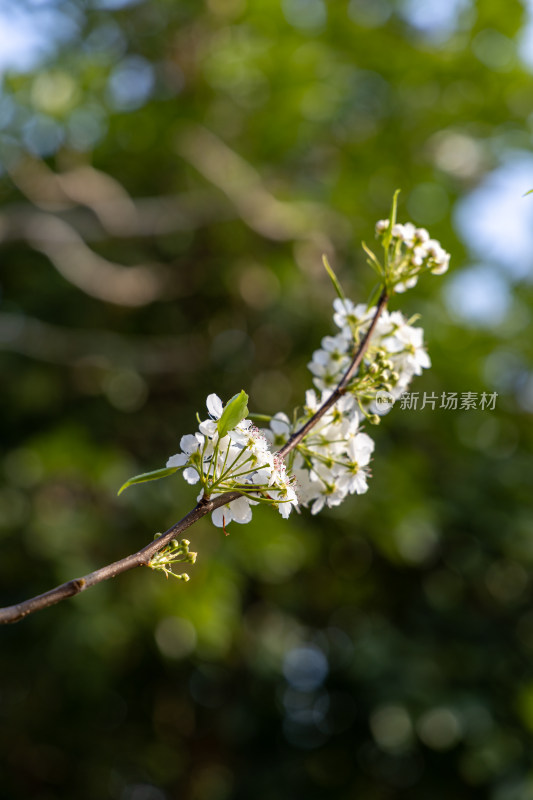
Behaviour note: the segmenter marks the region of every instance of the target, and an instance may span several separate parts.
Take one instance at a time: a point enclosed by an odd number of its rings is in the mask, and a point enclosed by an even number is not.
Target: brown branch
[[[159,537],[135,553],[92,572],[82,577],[68,581],[44,593],[19,603],[0,609],[0,624],[13,623],[36,611],[46,608],[75,595],[95,585],[136,567],[148,565],[155,554],[162,550],[168,543],[208,513],[240,497],[241,493],[234,490],[212,499],[202,499],[196,507]],[[356,352],[351,364],[331,396],[305,424],[291,436],[287,443],[280,449],[279,454],[283,458],[298,445],[319,420],[344,394],[349,383],[358,370],[378,321],[389,299],[384,290],[381,295],[372,321]]]
[[[94,571],[80,578],[74,579],[60,585],[44,593],[19,603],[0,609],[0,624],[13,623],[34,612],[48,607],[77,594],[103,581],[107,580],[133,568],[148,565],[154,555],[161,550],[171,541],[206,514],[227,503],[240,497],[240,493],[235,491],[226,493],[210,500],[200,501],[197,506],[178,522],[173,525],[159,537],[135,553]]]

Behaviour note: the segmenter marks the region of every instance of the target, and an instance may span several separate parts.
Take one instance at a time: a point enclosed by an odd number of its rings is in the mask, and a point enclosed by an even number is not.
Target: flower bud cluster
[[[378,391],[387,391],[396,399],[404,392],[413,377],[422,373],[422,369],[431,367],[431,361],[423,345],[423,329],[411,326],[400,311],[389,312],[384,310],[375,327],[358,375],[349,388],[358,398],[357,406],[363,415],[368,408],[373,413],[386,413],[390,407],[376,409],[375,398]],[[321,391],[332,391],[339,383],[350,363],[360,340],[366,333],[376,312],[375,307],[369,308],[364,304],[354,305],[350,299],[334,300],[334,322],[341,332],[333,337],[327,336],[323,338],[320,349],[315,352],[309,365],[315,387]]]
[[[189,551],[190,540],[184,539],[180,541],[173,539],[165,548],[154,555],[149,563],[150,568],[163,572],[167,578],[170,576],[183,581],[188,582],[190,578],[187,573],[175,573],[173,570],[174,565],[187,563],[194,564],[196,561],[197,553]],[[157,534],[155,539],[159,538],[160,534]]]
[[[377,222],[375,227],[376,235],[388,252],[388,271],[392,278],[394,290],[399,293],[413,287],[417,282],[419,274],[423,271],[428,271],[436,275],[444,274],[449,267],[450,256],[442,247],[438,241],[430,238],[428,231],[424,228],[418,228],[409,222],[402,224],[390,224],[390,220],[386,219]]]
[[[214,498],[228,491],[240,491],[242,496],[212,512],[213,523],[219,527],[223,527],[233,520],[244,525],[252,519],[251,506],[261,502],[267,502],[276,506],[283,517],[288,517],[291,510],[298,502],[292,479],[287,473],[283,460],[270,450],[267,438],[247,419],[243,419],[224,436],[220,436],[217,421],[223,413],[222,401],[215,393],[207,397],[208,418],[200,423],[198,432],[183,436],[180,441],[181,453],[171,456],[167,462],[167,468],[175,467],[183,468],[183,477],[190,484],[201,483],[202,489],[198,498],[206,497]]]

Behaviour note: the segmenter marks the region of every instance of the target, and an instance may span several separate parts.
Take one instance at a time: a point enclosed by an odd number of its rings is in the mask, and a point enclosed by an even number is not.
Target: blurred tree
[[[0,334],[2,383],[1,600],[9,603],[131,552],[182,515],[194,498],[179,481],[150,486],[115,500],[115,490],[128,475],[163,464],[211,390],[227,397],[246,387],[257,411],[270,412],[301,402],[308,380],[305,364],[329,325],[331,291],[319,257],[326,251],[351,297],[362,300],[371,287],[358,241],[370,237],[396,186],[403,188],[400,217],[427,226],[452,254],[455,270],[441,283],[427,281],[404,299],[407,312],[420,311],[434,368],[412,388],[424,392],[499,392],[495,411],[394,410],[379,427],[371,492],[318,519],[305,514],[287,523],[266,512],[226,539],[206,521],[194,528],[193,544],[200,557],[187,586],[170,584],[147,572],[132,573],[2,632],[2,795],[11,800],[62,798],[138,800],[300,797],[527,800],[533,796],[531,737],[533,726],[533,617],[530,605],[533,511],[531,502],[533,378],[531,335],[532,199],[520,197],[532,186],[531,6],[517,2],[381,0],[236,0],[124,2],[120,0],[3,2],[0,12],[1,291]]]

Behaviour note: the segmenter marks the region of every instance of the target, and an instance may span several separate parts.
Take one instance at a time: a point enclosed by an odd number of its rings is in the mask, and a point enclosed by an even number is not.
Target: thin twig
[[[156,539],[135,553],[96,570],[82,577],[68,581],[46,592],[16,604],[0,609],[0,624],[14,623],[34,612],[51,606],[67,598],[78,594],[95,585],[136,567],[148,565],[155,554],[162,550],[167,544],[208,513],[240,497],[242,493],[234,491],[220,495],[216,498],[200,500],[196,507]],[[384,290],[381,295],[372,321],[348,369],[332,394],[310,419],[297,431],[291,437],[278,453],[283,458],[296,447],[326,412],[342,397],[349,383],[358,370],[378,321],[389,299]]]
[[[330,408],[342,397],[349,383],[356,373],[367,349],[370,338],[374,331],[380,316],[388,301],[388,296],[384,290],[379,299],[375,314],[370,325],[361,342],[349,367],[334,391],[331,395],[305,424],[291,436],[284,446],[279,450],[278,455],[283,458],[298,445],[307,434]]]

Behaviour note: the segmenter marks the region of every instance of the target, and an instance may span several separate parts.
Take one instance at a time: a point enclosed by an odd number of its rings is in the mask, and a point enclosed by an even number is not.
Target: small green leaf
[[[389,267],[390,254],[389,250],[392,239],[392,229],[396,223],[397,215],[398,196],[401,190],[399,188],[394,192],[389,220],[389,226],[383,239],[384,255],[384,264],[383,273],[388,279],[390,270]]]
[[[221,439],[248,415],[248,396],[243,390],[240,393],[231,398],[225,406],[217,424],[218,432]]]
[[[362,247],[369,258],[368,257],[367,263],[381,276],[383,273],[383,268],[373,252],[369,248],[363,240],[362,243]]]
[[[377,284],[373,289],[370,295],[367,305],[367,310],[374,306],[377,302],[380,296],[383,289],[383,284]]]
[[[345,295],[343,291],[340,283],[333,269],[329,263],[327,256],[323,253],[322,260],[323,264],[331,280],[337,294],[341,300],[345,301]]]
[[[398,197],[400,193],[401,189],[396,189],[394,193],[393,198],[390,217],[390,230],[392,230],[392,227],[396,224],[397,212]]]
[[[528,191],[521,196],[524,197],[528,195],[533,193],[533,189],[532,189]]]
[[[141,474],[126,481],[117,493],[119,495],[127,488],[132,485],[157,480],[166,477],[174,473],[178,470],[178,467],[172,467],[168,468],[164,468],[150,472]]]

